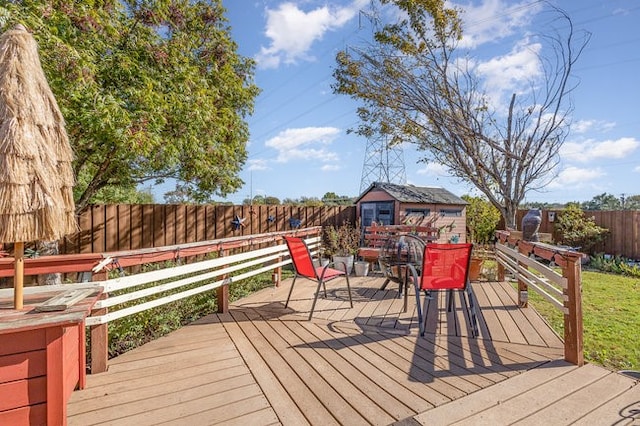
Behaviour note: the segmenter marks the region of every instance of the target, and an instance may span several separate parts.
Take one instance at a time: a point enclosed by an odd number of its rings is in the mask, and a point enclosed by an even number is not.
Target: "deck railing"
[[[277,286],[281,279],[281,267],[291,263],[283,236],[290,235],[305,237],[312,252],[316,253],[320,245],[322,226],[308,228],[207,241],[148,249],[94,254],[89,256],[77,255],[65,255],[36,259],[26,259],[25,273],[48,273],[59,272],[60,265],[66,265],[65,271],[81,272],[92,271],[92,281],[59,286],[61,291],[79,288],[102,287],[102,298],[95,304],[91,314],[84,322],[90,329],[91,374],[106,371],[108,366],[108,326],[109,322],[201,293],[213,290],[217,291],[218,312],[227,312],[229,303],[229,284],[273,270],[272,279]],[[124,268],[173,260],[176,266],[130,275],[124,275]],[[108,272],[113,270],[122,271],[122,275],[108,280]],[[215,257],[209,259],[205,254],[215,253]],[[78,265],[74,265],[73,257],[78,257]]]
[[[582,253],[543,243],[525,241],[520,239],[522,235],[512,235],[507,231],[497,231],[496,258],[498,265],[498,280],[503,281],[507,270],[514,274],[518,282],[518,305],[522,308],[528,307],[528,290],[534,290],[564,314],[564,348],[565,360],[579,366],[584,365],[583,348],[583,330],[581,288],[581,267]],[[537,261],[535,256],[550,262],[549,266]],[[562,269],[562,274],[558,274],[553,268],[552,263]]]

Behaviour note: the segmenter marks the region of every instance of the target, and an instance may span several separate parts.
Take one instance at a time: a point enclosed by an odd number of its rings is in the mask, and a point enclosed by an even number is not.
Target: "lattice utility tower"
[[[406,185],[406,174],[403,149],[400,145],[389,146],[387,137],[380,136],[375,139],[372,138],[368,140],[366,148],[361,180],[360,193],[364,192],[372,183],[377,182],[393,183]]]

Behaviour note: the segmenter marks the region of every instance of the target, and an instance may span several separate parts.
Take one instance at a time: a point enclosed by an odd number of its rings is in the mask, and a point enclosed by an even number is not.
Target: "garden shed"
[[[401,225],[430,226],[439,229],[439,242],[466,242],[466,201],[447,190],[440,187],[422,187],[380,182],[374,182],[356,199],[357,214],[362,226],[369,226],[373,223],[380,225]]]

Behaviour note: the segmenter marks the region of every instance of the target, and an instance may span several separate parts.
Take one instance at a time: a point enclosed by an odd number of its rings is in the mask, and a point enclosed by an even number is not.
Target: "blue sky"
[[[360,46],[371,36],[371,29],[361,11],[366,9],[369,0],[222,0],[240,55],[255,58],[258,63],[254,80],[263,91],[256,101],[255,113],[247,119],[250,127],[249,158],[241,175],[247,185],[226,199],[238,204],[251,195],[275,196],[279,198],[322,197],[327,191],[349,196],[359,195],[367,139],[346,132],[357,125],[356,103],[347,97],[333,94],[331,88],[335,53],[350,46]],[[593,196],[606,192],[619,196],[640,194],[640,78],[637,73],[640,66],[640,3],[636,0],[552,0],[554,4],[568,13],[577,29],[589,31],[593,36],[573,72],[581,81],[572,95],[575,106],[570,133],[563,148],[557,178],[542,191],[529,193],[526,201],[561,202],[590,200]],[[474,0],[454,3],[465,10],[465,44],[483,65],[488,78],[498,82],[506,76],[525,75],[535,69],[524,54],[546,5],[539,1]],[[441,186],[458,195],[475,194],[473,189],[449,177],[439,165],[418,163],[422,155],[410,146],[404,146],[407,183],[422,186]]]

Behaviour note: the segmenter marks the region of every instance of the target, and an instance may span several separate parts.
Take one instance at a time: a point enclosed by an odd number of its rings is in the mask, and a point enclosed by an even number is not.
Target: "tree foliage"
[[[20,21],[32,31],[39,44],[42,65],[65,118],[71,143],[75,153],[74,169],[78,182],[75,191],[77,208],[81,211],[109,188],[134,189],[141,183],[174,178],[181,184],[183,195],[187,194],[195,201],[209,200],[212,195],[225,195],[236,190],[243,184],[238,174],[247,157],[248,126],[244,119],[251,112],[258,90],[253,81],[254,62],[237,54],[237,47],[231,38],[221,1],[166,0],[152,1],[133,0],[41,1],[22,0],[0,4],[0,26],[4,30]]]
[[[606,193],[604,193],[595,196],[589,201],[583,202],[581,205],[582,208],[586,210],[619,210],[623,207],[620,199],[614,195]]]
[[[417,144],[425,153],[424,160],[444,165],[451,175],[478,188],[501,213],[507,225],[516,228],[515,217],[518,206],[528,191],[542,188],[551,177],[558,162],[558,151],[567,134],[572,107],[568,96],[573,88],[570,77],[574,64],[588,40],[588,35],[576,42],[571,19],[561,11],[554,9],[555,25],[537,38],[540,75],[531,77],[521,90],[515,90],[504,99],[491,98],[487,92],[485,82],[476,66],[479,61],[457,48],[462,36],[462,24],[458,10],[447,7],[444,0],[417,1],[379,0],[383,6],[393,5],[399,9],[399,21],[390,23],[375,22],[374,41],[362,48],[351,48],[338,53],[333,91],[353,97],[363,103],[359,111],[361,123],[356,132],[368,137],[377,134],[388,135],[393,143],[407,141]],[[379,16],[376,10],[370,16]]]
[[[560,243],[578,248],[580,251],[588,253],[593,246],[604,239],[609,231],[597,225],[593,217],[586,217],[582,209],[575,203],[569,203],[565,210],[559,213],[554,225],[555,230],[560,234]]]
[[[495,238],[495,232],[500,220],[500,211],[483,197],[475,197],[468,195],[463,195],[462,198],[469,203],[466,208],[466,224],[469,235],[469,241],[474,243],[483,244],[488,244]]]

